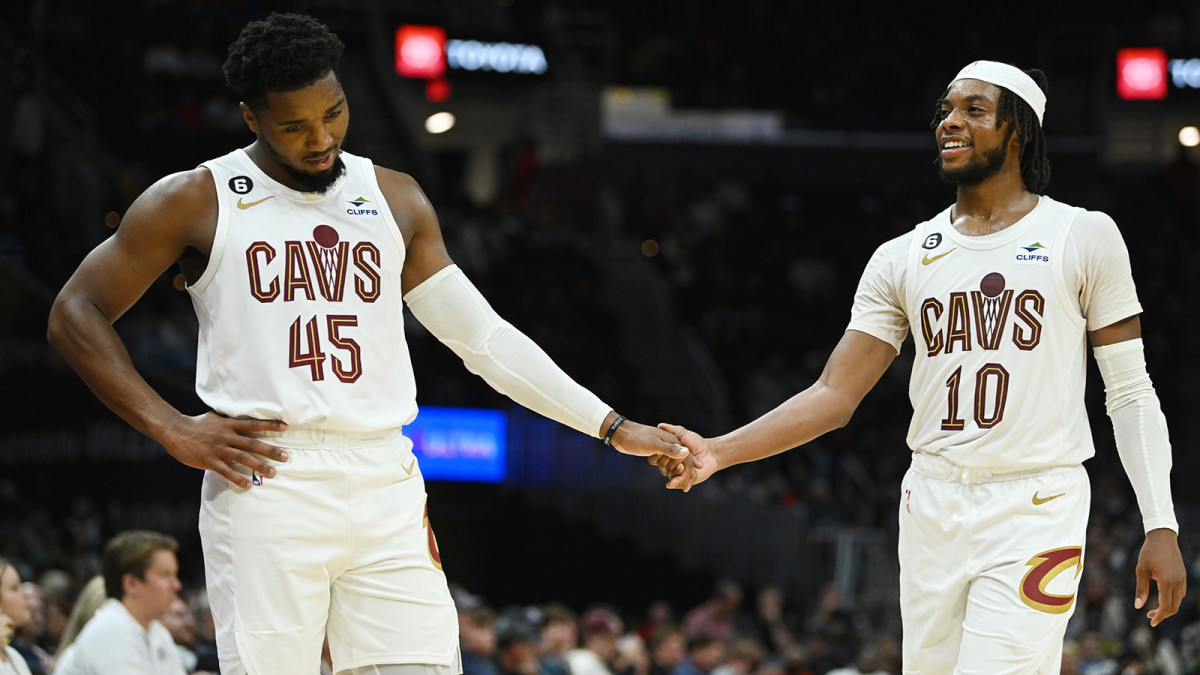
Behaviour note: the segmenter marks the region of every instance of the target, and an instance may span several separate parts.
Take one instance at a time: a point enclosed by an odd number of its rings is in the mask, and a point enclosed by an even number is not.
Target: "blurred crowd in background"
[[[853,186],[809,186],[732,169],[721,179],[642,174],[615,182],[569,180],[576,190],[600,199],[572,199],[559,192],[562,168],[539,164],[537,151],[516,143],[502,155],[504,182],[496,200],[483,206],[463,197],[445,166],[437,208],[450,252],[501,313],[600,397],[642,419],[656,416],[658,403],[640,388],[617,335],[623,301],[605,290],[605,261],[594,252],[596,210],[603,210],[610,235],[655,242],[651,267],[669,290],[674,320],[699,334],[724,382],[731,424],[752,420],[813,381],[845,325],[858,275],[874,247],[936,213],[952,197],[944,185],[894,187],[886,164]],[[220,75],[224,48],[246,22],[283,3],[163,0],[112,3],[37,0],[0,7],[0,45],[4,46],[0,122],[11,156],[0,176],[0,249],[8,289],[0,293],[1,373],[22,394],[7,405],[9,432],[72,424],[107,415],[43,342],[48,302],[88,250],[110,233],[102,214],[121,211],[154,180],[250,141],[236,106]],[[1031,43],[996,44],[981,27],[953,21],[953,35],[934,42],[912,22],[865,21],[830,2],[683,3],[649,0],[636,12],[607,12],[598,2],[512,0],[484,13],[536,31],[565,14],[603,15],[602,28],[619,39],[587,67],[599,82],[666,87],[680,107],[780,109],[789,128],[923,132],[943,78],[958,70],[965,49],[1051,72],[1050,146],[1053,167],[1056,134],[1094,134],[1100,125],[1076,81],[1053,77],[1092,58],[1084,43],[1112,36],[1081,20],[1054,23],[1057,6],[1037,8],[1055,52]],[[662,598],[569,606],[555,602],[492,607],[486,593],[457,587],[465,675],[777,675],[898,673],[898,636],[832,589],[798,604],[751,580],[715,579],[713,597],[697,606],[664,589]],[[196,493],[148,499],[62,494],[54,488],[88,467],[17,468],[0,458],[0,555],[17,562],[35,618],[19,634],[34,673],[49,672],[63,625],[108,536],[140,526],[180,535],[184,593],[173,635],[196,655],[196,669],[214,669],[198,547],[185,544],[195,532]],[[1200,285],[1191,260],[1198,250],[1197,167],[1183,154],[1162,170],[1130,176],[1078,170],[1054,174],[1050,195],[1111,214],[1125,232],[1146,317],[1147,358],[1173,429],[1188,422],[1195,395],[1171,367],[1196,344],[1193,295]],[[1099,455],[1088,463],[1096,493],[1084,578],[1064,650],[1063,674],[1200,673],[1200,612],[1193,596],[1180,614],[1152,632],[1133,606],[1133,574],[1141,533],[1137,510],[1117,461],[1099,392],[1089,396]],[[906,351],[867,400],[850,426],[794,452],[725,472],[699,491],[750,493],[763,508],[804,509],[813,523],[893,528],[889,492],[865,515],[846,507],[846,476],[865,471],[876,486],[896,486],[908,460],[903,444],[908,418]],[[138,365],[172,400],[190,403],[196,338],[191,306],[167,274],[118,325]],[[409,336],[422,404],[505,408],[509,404],[466,371],[451,353],[414,325]],[[1200,17],[1196,4],[1142,3],[1137,40],[1186,48]],[[1194,528],[1192,495],[1177,489],[1181,524]],[[131,496],[162,479],[140,474],[121,484]],[[1181,541],[1195,587],[1200,561],[1186,536]],[[724,432],[702,418],[674,420],[705,433]],[[1021,25],[1029,13],[996,16],[999,25]]]
[[[494,606],[483,596],[452,582],[452,594],[458,610],[463,675],[899,675],[899,635],[873,629],[873,618],[843,599],[830,584],[806,605],[794,606],[774,587],[748,587],[733,579],[717,579],[707,599],[689,606],[658,598],[636,607],[619,607],[600,600],[577,608],[558,602]],[[1153,631],[1132,607],[1132,593],[1114,578],[1128,576],[1137,550],[1120,543],[1137,539],[1125,527],[1095,522],[1088,543],[1088,564],[1064,646],[1063,675],[1180,675],[1200,673],[1200,604],[1191,598],[1179,615]],[[80,630],[77,603],[93,610],[103,600],[83,591],[82,583],[100,572],[96,558],[100,520],[84,518],[72,523],[78,554],[71,557],[69,570],[44,559],[36,566],[24,558],[9,558],[23,581],[16,590],[0,588],[0,612],[30,619],[19,622],[12,644],[27,661],[33,674],[52,674],[60,642]],[[201,577],[185,578],[181,595],[160,621],[170,630],[190,674],[218,672],[212,619]],[[46,556],[53,553],[55,528],[37,530],[5,523],[5,532],[23,535],[5,540],[3,550]]]

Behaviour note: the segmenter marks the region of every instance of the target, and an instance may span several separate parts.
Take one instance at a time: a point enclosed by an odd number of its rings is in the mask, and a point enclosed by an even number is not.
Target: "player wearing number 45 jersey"
[[[342,150],[350,109],[336,72],[343,45],[325,26],[303,15],[277,14],[248,24],[229,52],[224,71],[256,140],[247,147],[159,181],[133,203],[115,235],[91,252],[62,290],[51,312],[49,337],[103,402],[186,465],[205,469],[200,527],[222,674],[316,675],[326,634],[338,674],[458,675],[457,619],[429,518],[421,472],[402,428],[417,416],[416,389],[403,331],[403,306],[489,384],[525,406],[630,454],[684,457],[688,452],[666,431],[627,421],[561,371],[535,344],[496,314],[448,256],[434,211],[413,179]],[[136,372],[112,324],[175,262],[182,268],[200,325],[197,390],[212,412],[190,418],[169,406]]]
[[[880,246],[861,277],[849,326],[816,384],[750,424],[713,440],[666,424],[694,453],[684,460],[650,459],[666,472],[702,459],[705,466],[672,477],[667,486],[688,489],[721,468],[783,452],[844,425],[912,333],[916,351],[909,390],[914,412],[907,440],[913,455],[898,501],[904,674],[1058,674],[1064,631],[1072,610],[1082,565],[1091,491],[1082,462],[1094,454],[1084,403],[1086,344],[1089,338],[1104,381],[1119,453],[1137,495],[1147,536],[1138,561],[1134,606],[1141,608],[1148,602],[1150,579],[1158,582],[1159,604],[1147,612],[1152,626],[1178,611],[1186,587],[1169,484],[1171,458],[1166,426],[1143,360],[1137,299],[1126,249],[1114,222],[1103,214],[1068,206],[1043,195],[1049,174],[1041,123],[1046,103],[1044,75],[982,60],[963,68],[939,100],[934,124],[941,176],[958,187],[956,203],[910,232]]]

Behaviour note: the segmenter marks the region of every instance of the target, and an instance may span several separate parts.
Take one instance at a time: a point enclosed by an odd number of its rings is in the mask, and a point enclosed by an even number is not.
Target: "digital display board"
[[[498,410],[421,406],[414,422],[404,428],[404,432],[413,442],[413,452],[417,456],[423,476],[430,481],[501,483],[506,477],[508,419],[504,412]]]

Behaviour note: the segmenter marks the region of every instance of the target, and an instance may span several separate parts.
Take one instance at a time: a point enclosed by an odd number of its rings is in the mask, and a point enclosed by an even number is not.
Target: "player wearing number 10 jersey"
[[[892,362],[910,333],[916,346],[909,391],[914,411],[908,437],[913,460],[899,490],[899,552],[904,674],[909,675],[1057,675],[1064,633],[1072,611],[1083,561],[1091,490],[1082,462],[1095,453],[1084,404],[1086,353],[1089,338],[1104,382],[1119,453],[1138,498],[1146,536],[1137,567],[1136,608],[1147,603],[1151,578],[1158,583],[1159,605],[1147,612],[1154,626],[1178,610],[1186,585],[1169,483],[1171,458],[1165,423],[1143,359],[1137,298],[1127,250],[1111,218],[1062,204],[1042,194],[1050,176],[1041,124],[1046,105],[1044,75],[981,60],[962,69],[939,99],[933,124],[940,172],[957,190],[955,203],[912,231],[877,248],[860,281],[847,330],[816,384],[746,426],[714,439],[666,424],[705,466],[673,473],[693,460],[651,459],[673,477],[667,487],[687,489],[724,467],[786,451],[843,424]]]

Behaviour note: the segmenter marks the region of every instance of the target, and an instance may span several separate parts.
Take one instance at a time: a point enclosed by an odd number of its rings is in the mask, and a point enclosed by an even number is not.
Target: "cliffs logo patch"
[[[1030,244],[1017,247],[1015,253],[1015,262],[1019,264],[1038,264],[1045,265],[1050,263],[1050,252],[1048,248],[1039,242],[1035,242]]]
[[[1082,547],[1066,547],[1050,550],[1034,556],[1025,564],[1031,568],[1023,578],[1019,588],[1020,597],[1025,604],[1036,610],[1052,614],[1060,614],[1069,611],[1073,604],[1079,576],[1082,569]],[[1069,577],[1062,577],[1063,573],[1075,567],[1075,573]],[[1056,580],[1058,588],[1050,588]]]
[[[374,207],[373,203],[361,196],[356,199],[347,201],[352,206],[345,211],[349,215],[368,215],[375,216],[379,215],[378,210]]]

